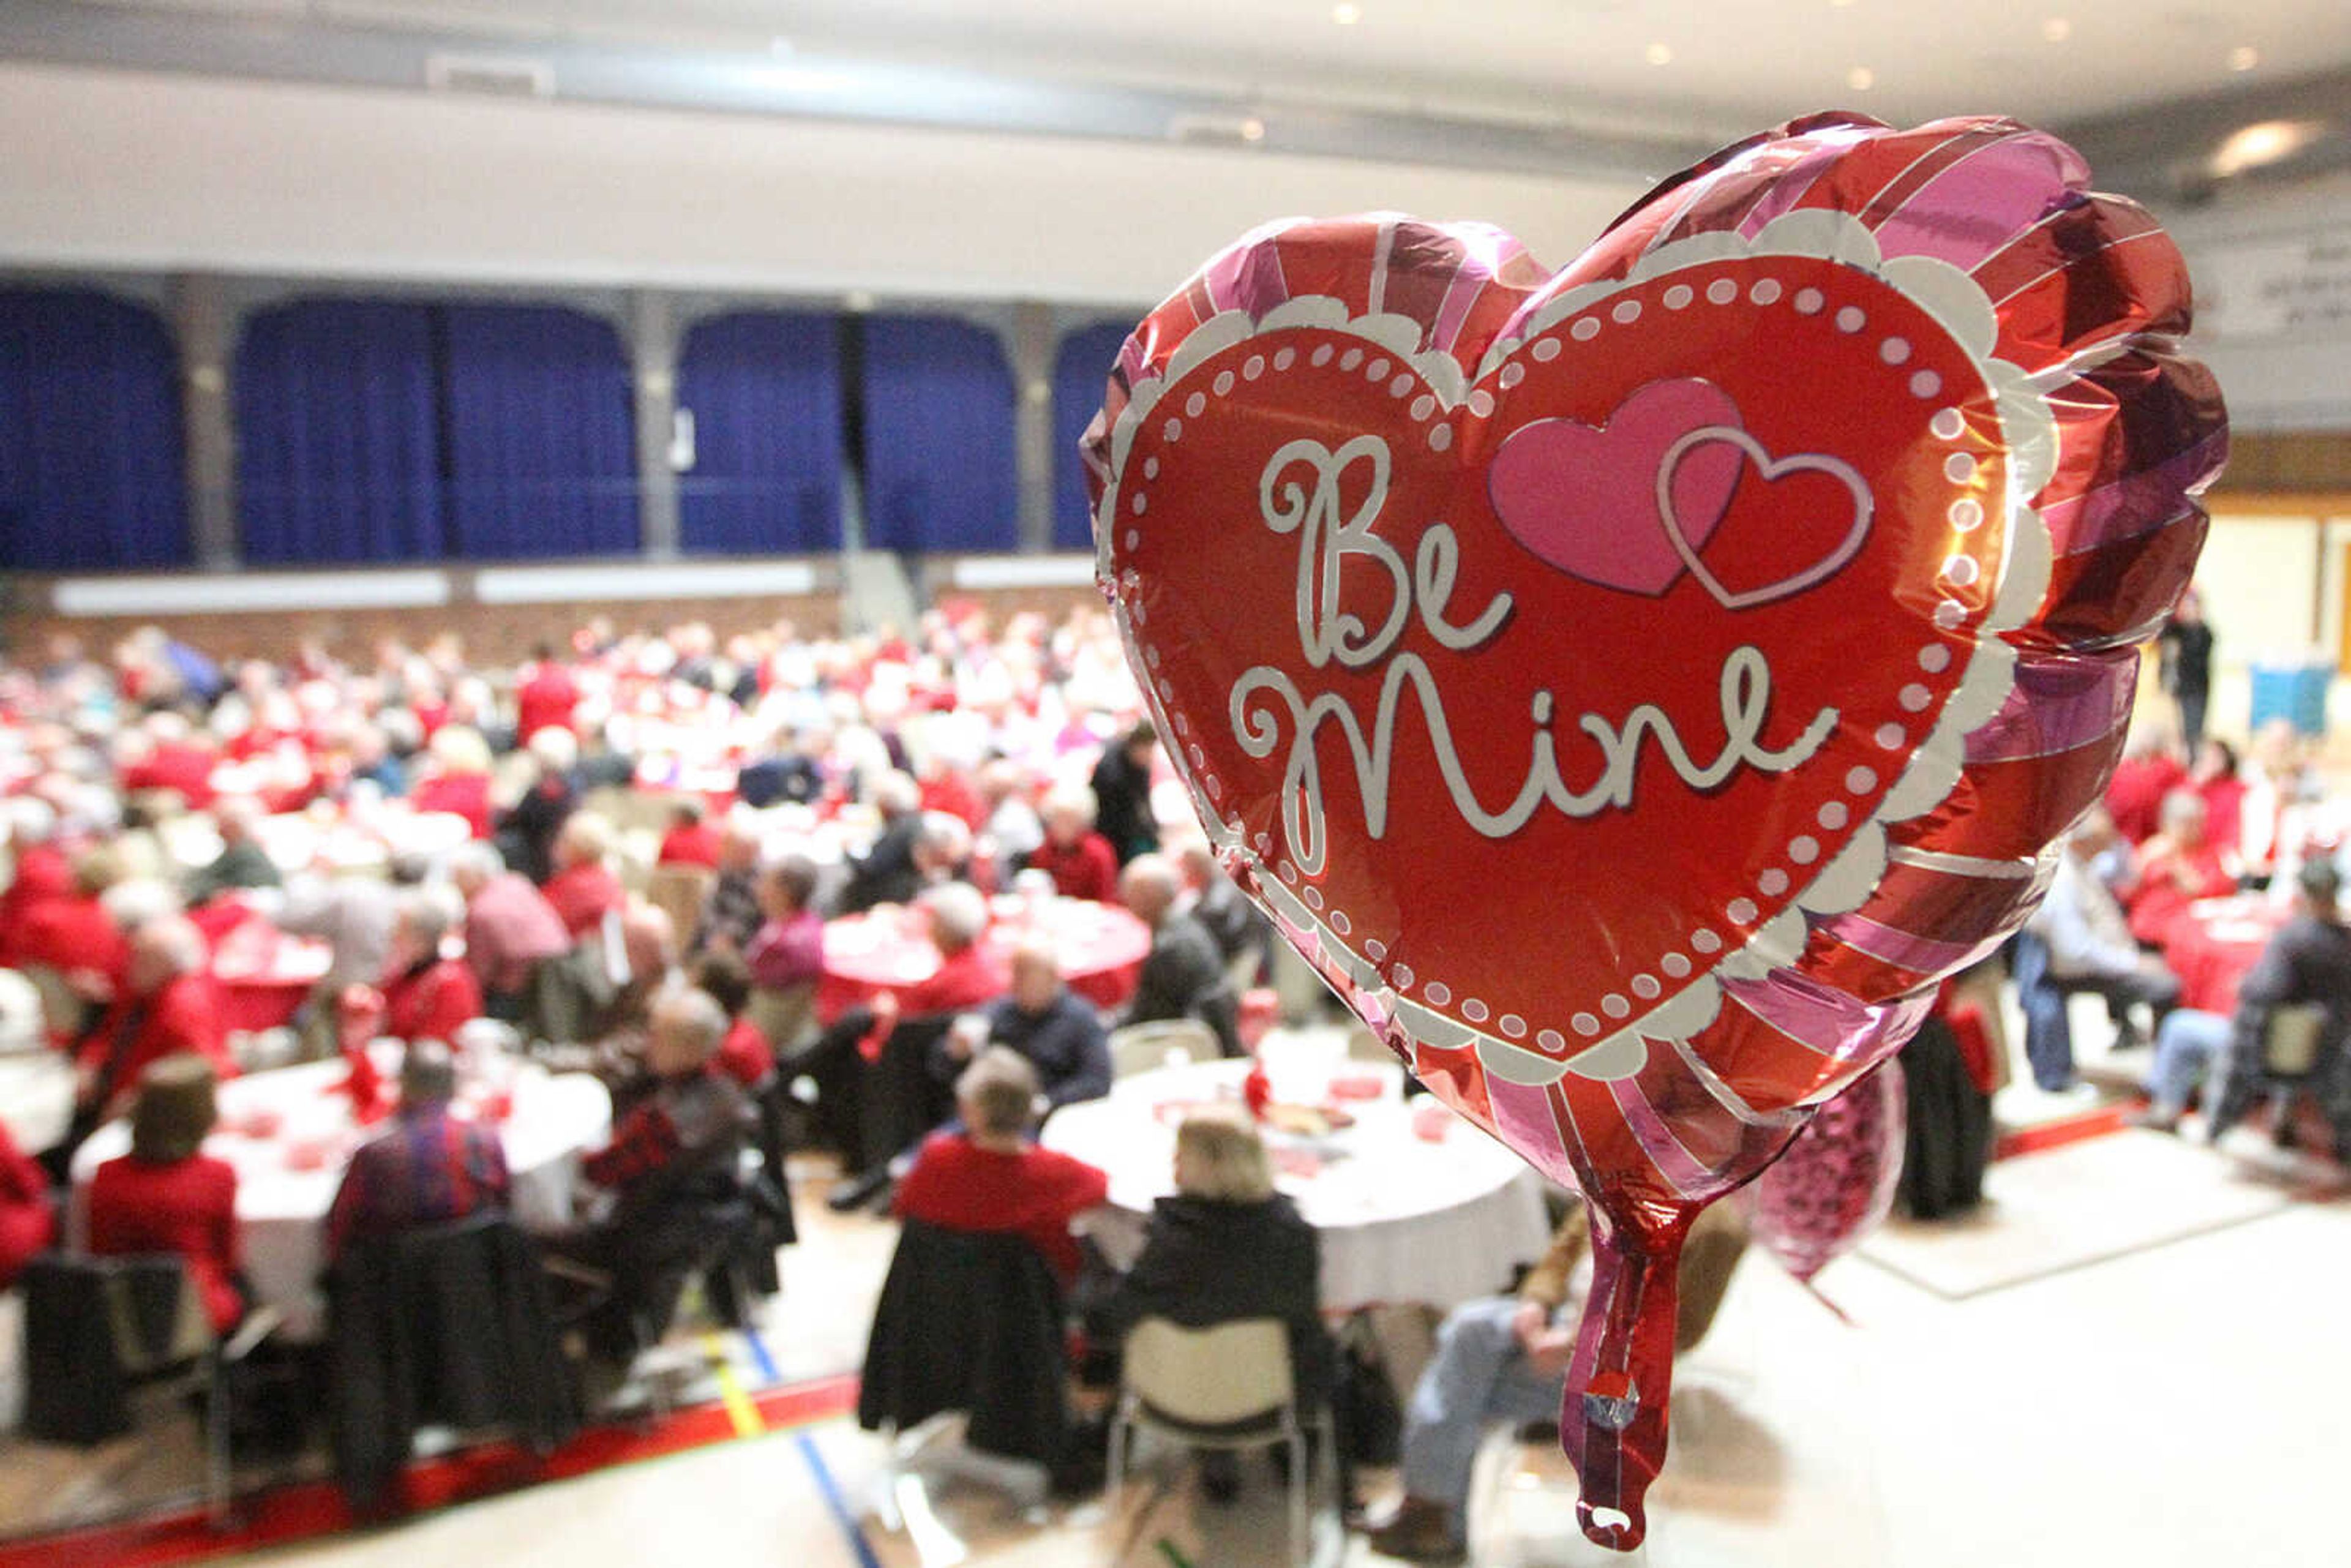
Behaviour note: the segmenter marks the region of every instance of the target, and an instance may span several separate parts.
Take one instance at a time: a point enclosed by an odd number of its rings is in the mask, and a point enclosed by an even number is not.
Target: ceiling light
[[[2057,45],[2065,42],[2072,37],[2073,26],[2069,19],[2063,17],[2051,17],[2044,20],[2042,26],[2043,36],[2047,42]]]
[[[1240,121],[1239,133],[1243,141],[1252,143],[1262,141],[1266,134],[1265,121],[1256,117],[1249,117]]]
[[[1848,89],[1854,91],[1867,91],[1875,85],[1874,70],[1865,66],[1855,66],[1846,73],[1845,83]]]
[[[795,45],[789,37],[778,35],[770,37],[768,47],[771,54],[778,57],[789,56],[794,52]]]
[[[1334,23],[1341,26],[1353,26],[1361,21],[1363,14],[1361,5],[1343,1],[1333,6],[1332,16]]]
[[[1662,67],[1671,63],[1674,57],[1671,47],[1664,42],[1651,43],[1646,50],[1646,57],[1650,66]]]
[[[1835,8],[1846,8],[1855,4],[1855,0],[1830,0],[1831,5]]]
[[[2224,139],[2207,163],[2211,175],[2223,179],[2285,159],[2321,138],[2328,129],[2325,120],[2269,120],[2246,125]]]
[[[2228,60],[2229,68],[2234,72],[2245,72],[2254,69],[2260,63],[2261,57],[2258,49],[2250,46],[2240,46],[2231,51]]]

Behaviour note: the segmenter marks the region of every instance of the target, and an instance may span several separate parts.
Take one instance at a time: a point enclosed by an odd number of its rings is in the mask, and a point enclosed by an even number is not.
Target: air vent
[[[509,99],[545,99],[553,97],[555,81],[553,68],[549,62],[522,58],[434,53],[426,59],[426,84],[434,90]]]

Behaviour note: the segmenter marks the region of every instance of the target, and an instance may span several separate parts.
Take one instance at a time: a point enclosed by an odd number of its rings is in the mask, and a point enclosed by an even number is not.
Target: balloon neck
[[[1631,1552],[1646,1537],[1645,1496],[1665,1458],[1678,1301],[1678,1265],[1686,1225],[1678,1222],[1656,1236],[1637,1236],[1622,1225],[1594,1238],[1594,1273],[1563,1396],[1561,1426],[1562,1449],[1577,1469],[1580,1486],[1578,1523],[1588,1539],[1611,1550]]]

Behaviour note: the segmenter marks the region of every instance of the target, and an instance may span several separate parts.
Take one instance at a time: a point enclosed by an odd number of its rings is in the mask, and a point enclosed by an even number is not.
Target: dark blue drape
[[[634,553],[640,546],[631,375],[620,338],[611,324],[564,307],[485,305],[443,307],[449,517],[454,553],[475,559]]]
[[[147,308],[93,291],[74,289],[0,289],[0,570],[58,570],[169,566],[189,560],[177,353],[162,323]]]
[[[949,316],[872,316],[863,319],[863,456],[868,543],[874,548],[904,551],[1003,551],[1017,548],[1018,529],[1013,380],[996,334]]]
[[[246,325],[235,359],[235,391],[243,558],[259,563],[371,562],[439,559],[444,552],[434,308],[423,303],[311,298],[258,312]]]
[[[678,406],[694,416],[695,466],[680,476],[681,542],[685,550],[733,554],[812,552],[839,549],[841,537],[841,394],[835,318],[819,315],[739,311],[703,320],[691,329],[682,349],[677,383]]]
[[[1053,424],[1055,493],[1053,543],[1060,549],[1090,550],[1093,548],[1091,508],[1078,443],[1102,403],[1108,374],[1131,329],[1114,321],[1079,329],[1064,337],[1057,351],[1053,380]]]

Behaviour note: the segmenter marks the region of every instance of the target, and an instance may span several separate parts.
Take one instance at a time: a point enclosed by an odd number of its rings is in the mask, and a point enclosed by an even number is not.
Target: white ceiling
[[[1816,108],[1853,107],[1895,120],[1994,110],[2055,126],[2351,67],[2351,4],[2344,0],[2042,0],[1959,4],[1882,0],[1356,0],[1359,20],[1341,26],[1332,0],[88,0],[88,4],[302,18],[305,22],[412,27],[520,39],[544,37],[735,49],[806,59],[850,56],[1094,82],[1181,87],[1268,99],[1688,134],[1730,134]]]

